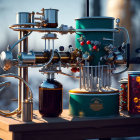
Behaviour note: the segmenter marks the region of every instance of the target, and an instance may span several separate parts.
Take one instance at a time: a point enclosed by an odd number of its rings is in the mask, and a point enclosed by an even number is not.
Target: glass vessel
[[[130,115],[140,114],[140,71],[129,71],[128,74],[128,111]]]
[[[62,89],[62,84],[57,81],[53,79],[46,79],[48,80],[44,81],[43,82],[39,87],[39,111],[43,118],[44,117],[55,117],[59,116],[62,112],[62,98],[63,92],[62,94],[63,87]]]

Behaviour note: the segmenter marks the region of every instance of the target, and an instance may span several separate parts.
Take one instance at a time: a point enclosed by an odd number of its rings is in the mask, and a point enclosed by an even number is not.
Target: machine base
[[[89,92],[78,89],[74,89],[69,91],[69,107],[70,115],[74,116],[83,117],[95,117],[110,116],[114,116],[119,115],[119,91],[115,89],[110,90],[112,91],[102,92]]]

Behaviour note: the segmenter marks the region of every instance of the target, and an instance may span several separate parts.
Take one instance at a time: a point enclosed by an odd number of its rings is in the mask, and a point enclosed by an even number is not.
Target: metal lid
[[[70,95],[71,94],[73,93],[77,94],[81,94],[92,95],[93,93],[93,95],[97,94],[95,95],[99,94],[101,95],[106,94],[110,94],[108,95],[116,93],[118,94],[119,92],[119,90],[114,88],[110,88],[110,90],[108,91],[86,91],[85,89],[75,88],[77,89],[73,89],[69,90]]]
[[[58,39],[57,36],[57,34],[49,33],[47,34],[46,34],[41,38],[44,39]]]
[[[19,12],[16,14],[32,14],[29,12]]]
[[[53,10],[60,11],[58,9],[54,9],[50,8],[48,9],[43,9],[46,10]]]
[[[114,19],[112,20],[116,19],[112,17],[100,16],[95,16],[91,17],[85,17],[77,18],[74,20],[87,19]]]
[[[128,74],[140,74],[140,71],[128,71]]]
[[[123,78],[118,82],[123,83],[128,83],[128,78]]]

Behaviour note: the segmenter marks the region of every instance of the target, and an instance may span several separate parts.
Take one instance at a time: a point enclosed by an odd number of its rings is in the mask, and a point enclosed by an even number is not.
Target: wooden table
[[[0,138],[4,139],[5,140],[78,140],[94,138],[98,138],[119,137],[125,137],[136,136],[140,136],[140,116],[131,117],[126,114],[120,114],[122,115],[116,117],[92,118],[82,118],[72,117],[68,115],[68,110],[64,110],[61,116],[57,118],[43,118],[39,115],[38,111],[34,111],[34,118],[32,122],[23,122],[16,116],[14,116],[10,118],[0,117]]]

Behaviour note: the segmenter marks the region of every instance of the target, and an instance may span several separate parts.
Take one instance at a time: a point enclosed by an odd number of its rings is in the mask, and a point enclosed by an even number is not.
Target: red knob
[[[80,72],[80,70],[81,69],[77,68],[77,72]]]
[[[93,47],[93,50],[97,50],[97,46],[95,44]]]
[[[91,44],[91,41],[89,40],[85,43],[87,43],[87,45]]]
[[[77,71],[77,68],[74,68],[74,67],[70,70],[74,73],[78,72]]]
[[[82,46],[85,44],[84,41],[81,41],[80,44]]]

